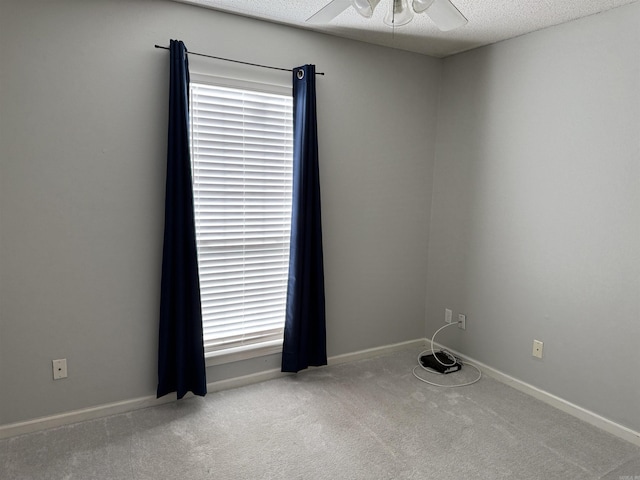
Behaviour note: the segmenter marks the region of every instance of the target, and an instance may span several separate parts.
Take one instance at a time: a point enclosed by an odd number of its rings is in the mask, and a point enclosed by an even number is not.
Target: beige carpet
[[[418,351],[408,350],[372,359],[308,371],[294,376],[170,404],[0,441],[0,479],[7,479],[288,479],[329,480],[344,479],[506,479],[621,480],[640,476],[640,449],[487,377],[472,386],[456,389],[443,389],[420,383],[411,373]],[[455,379],[473,379],[477,373],[466,367]]]

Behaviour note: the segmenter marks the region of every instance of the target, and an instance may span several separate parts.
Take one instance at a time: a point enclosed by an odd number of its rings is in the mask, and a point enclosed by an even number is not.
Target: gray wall
[[[640,4],[636,4],[446,59],[444,63],[434,184],[429,257],[427,335],[443,323],[445,306],[468,315],[467,331],[444,331],[440,340],[486,364],[633,429],[640,431],[640,347],[640,28]],[[544,341],[544,358],[538,361],[531,356],[533,338]]]
[[[426,260],[437,103],[438,88],[442,62],[425,57],[162,1],[0,1],[0,386],[0,424],[154,394],[156,383],[156,357],[166,141],[168,78],[168,52],[152,48],[155,43],[167,45],[170,38],[181,38],[191,50],[286,67],[314,62],[327,76],[318,78],[318,105],[323,205],[329,355],[334,355],[424,337]],[[277,356],[207,370],[209,381],[277,366]],[[50,360],[68,358],[69,379],[53,382]],[[200,62],[193,57],[192,70],[223,74],[229,66],[218,62]],[[289,83],[289,73],[275,80],[272,73],[247,69],[245,74]]]
[[[426,334],[441,325],[445,306],[468,315],[467,331],[445,331],[440,340],[491,366],[639,431],[640,384],[636,373],[640,365],[640,87],[640,3],[440,61],[420,56],[162,1],[0,1],[0,386],[0,424],[154,394],[166,136],[167,52],[152,47],[180,37],[191,50],[283,66],[314,63],[328,75],[318,78],[320,147],[330,356],[421,337],[425,334],[425,283],[427,297]],[[209,382],[277,366],[278,356],[207,369]],[[278,74],[248,69],[239,73],[226,64],[192,59],[192,70],[289,82]],[[69,379],[52,382],[50,360],[63,357],[69,360]],[[530,357],[533,338],[545,341],[545,359]],[[435,126],[438,112],[438,144],[434,170]],[[435,93],[441,88],[439,112]]]

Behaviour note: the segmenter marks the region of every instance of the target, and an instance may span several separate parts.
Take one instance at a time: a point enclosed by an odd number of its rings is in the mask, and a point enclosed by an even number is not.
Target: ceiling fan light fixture
[[[393,27],[399,27],[407,24],[413,19],[413,11],[409,7],[408,0],[391,0],[389,9],[383,20],[386,25]]]
[[[414,12],[419,14],[427,10],[434,2],[434,0],[413,0],[412,5]]]
[[[366,18],[371,18],[376,7],[380,0],[352,0],[352,4],[355,10],[362,16]]]

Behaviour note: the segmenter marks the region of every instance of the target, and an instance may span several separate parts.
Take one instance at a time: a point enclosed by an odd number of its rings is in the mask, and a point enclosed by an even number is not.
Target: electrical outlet
[[[533,350],[532,355],[537,358],[542,358],[543,356],[543,342],[534,339],[533,344]]]
[[[60,379],[67,378],[67,363],[66,359],[58,359],[52,361],[53,369],[53,379],[56,380]]]
[[[458,317],[458,328],[461,329],[465,330],[466,328],[466,315],[463,314],[459,314]]]
[[[452,322],[452,310],[448,309],[445,309],[445,321],[447,324],[451,324]]]

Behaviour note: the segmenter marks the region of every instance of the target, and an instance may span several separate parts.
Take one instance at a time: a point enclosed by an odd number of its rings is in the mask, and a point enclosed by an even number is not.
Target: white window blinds
[[[282,343],[288,273],[292,180],[292,97],[288,96],[195,83],[191,83],[191,146],[194,200],[205,351],[210,355],[233,352]]]

